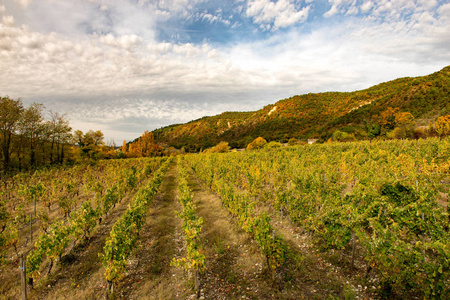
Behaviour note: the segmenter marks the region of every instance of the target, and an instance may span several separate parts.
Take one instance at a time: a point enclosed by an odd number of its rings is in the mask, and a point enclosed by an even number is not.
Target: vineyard
[[[0,191],[1,299],[19,299],[25,287],[28,299],[62,299],[68,297],[86,299],[193,299],[384,299],[446,299],[450,298],[450,246],[448,200],[450,181],[450,139],[429,138],[424,140],[373,141],[287,147],[231,153],[192,154],[173,158],[143,158],[103,161],[66,168],[60,167],[19,174],[4,182]]]

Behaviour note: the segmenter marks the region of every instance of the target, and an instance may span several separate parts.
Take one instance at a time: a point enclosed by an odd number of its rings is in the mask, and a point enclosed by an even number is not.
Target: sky
[[[22,100],[25,106],[35,102],[44,104],[47,111],[66,113],[74,130],[102,130],[107,141],[120,145],[123,140],[133,140],[146,131],[227,111],[251,111],[295,95],[329,91],[354,91],[397,78],[427,75],[450,65],[450,1],[443,0],[161,0],[0,0],[0,95]]]

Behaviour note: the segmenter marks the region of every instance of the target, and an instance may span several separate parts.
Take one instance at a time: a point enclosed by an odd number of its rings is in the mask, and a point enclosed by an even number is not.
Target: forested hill
[[[374,86],[364,90],[352,92],[331,92],[300,95],[279,101],[272,105],[268,105],[258,111],[248,112],[225,112],[219,115],[203,118],[184,124],[173,125],[152,131],[157,142],[178,148],[184,147],[188,151],[196,151],[213,146],[221,141],[227,141],[231,147],[244,147],[259,135],[269,141],[286,141],[290,138],[304,139],[311,138],[319,138],[325,140],[331,137],[336,130],[349,133],[358,138],[365,138],[372,127],[381,122],[382,116],[391,111],[410,113],[414,118],[415,124],[425,126],[440,116],[450,114],[450,65],[440,71],[427,76],[401,78]]]

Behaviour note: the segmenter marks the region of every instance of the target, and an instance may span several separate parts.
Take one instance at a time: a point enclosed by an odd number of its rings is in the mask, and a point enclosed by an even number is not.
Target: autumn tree
[[[18,126],[20,134],[23,137],[22,141],[27,145],[29,152],[29,163],[32,168],[36,165],[36,153],[38,145],[43,139],[42,139],[45,128],[43,123],[44,119],[43,112],[44,107],[42,104],[34,103],[27,108],[23,110]]]
[[[143,132],[145,133],[139,139],[141,144],[140,147],[143,154],[143,156],[150,156],[150,153],[152,149],[152,147],[155,143],[153,133],[148,131]]]
[[[414,135],[414,131],[416,124],[414,120],[414,116],[408,112],[400,112],[398,108],[388,107],[385,111],[381,112],[377,119],[379,124],[381,127],[381,133],[385,134],[389,137],[394,138],[412,138]],[[373,136],[370,131],[368,136]]]
[[[295,138],[290,138],[288,141],[288,146],[292,146],[297,145],[299,141]]]
[[[52,163],[56,163],[54,162],[62,163],[64,159],[65,155],[64,149],[64,145],[66,145],[70,142],[72,129],[69,124],[69,120],[66,118],[65,114],[61,115],[61,114],[50,111],[50,115],[51,119],[46,122],[46,132],[48,136],[48,140],[50,144],[50,151],[49,149],[50,161]]]
[[[414,129],[416,125],[414,118],[412,114],[408,112],[399,112],[395,114],[395,126],[394,131],[393,133],[395,138],[412,138],[414,135]]]
[[[96,131],[90,130],[86,133],[86,135],[91,136],[94,143],[94,145],[99,146],[104,144],[104,134],[99,130]]]
[[[228,142],[225,142],[223,141],[221,142],[215,146],[205,151],[207,153],[222,153],[229,152],[230,147],[229,146]]]
[[[446,135],[450,135],[450,115],[446,115],[448,116],[442,116],[437,119],[434,126],[434,129],[439,136],[442,137]]]
[[[268,143],[264,146],[264,148],[269,149],[278,148],[282,147],[282,146],[280,142],[272,141]]]
[[[259,137],[254,140],[254,141],[249,144],[248,145],[246,149],[249,150],[259,149],[264,147],[267,143],[267,142],[264,138],[260,137]]]
[[[381,112],[379,116],[378,117],[378,121],[382,128],[389,130],[391,130],[395,128],[396,120],[396,114],[398,113],[399,109],[400,108],[396,108],[388,107],[385,111]]]
[[[2,152],[3,166],[3,170],[5,174],[9,171],[10,165],[11,144],[13,135],[17,132],[21,116],[24,109],[22,103],[21,99],[16,100],[10,99],[8,96],[0,98],[0,134],[1,139],[0,144]]]
[[[153,133],[146,130],[143,135],[133,142],[128,144],[128,150],[126,153],[126,157],[144,157],[159,156],[163,155],[164,150],[161,146],[157,145],[154,138]],[[124,146],[122,146],[122,152],[126,152],[124,150],[126,146],[126,142],[124,140]]]
[[[100,148],[104,143],[104,135],[100,130],[96,131],[90,130],[84,134],[78,130],[72,135],[69,121],[64,114],[54,113],[50,111],[50,119],[46,120],[44,113],[44,105],[37,103],[33,103],[27,107],[23,106],[21,99],[15,100],[7,97],[0,97],[0,157],[4,175],[8,173],[15,167],[19,169],[30,167],[32,168],[49,163],[63,163],[66,158],[67,152],[67,148],[74,144],[78,144],[83,155],[98,158],[101,153]]]
[[[83,134],[82,130],[76,130],[74,134],[74,138],[75,142],[79,145],[81,152],[82,156],[90,158],[96,158],[100,151],[100,146],[104,144],[104,137],[103,133],[99,130],[95,131],[91,130]]]

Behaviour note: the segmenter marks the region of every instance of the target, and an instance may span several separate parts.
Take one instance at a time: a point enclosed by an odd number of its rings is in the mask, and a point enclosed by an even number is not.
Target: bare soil
[[[280,289],[279,282],[268,268],[265,259],[260,253],[257,244],[251,239],[247,233],[240,229],[232,217],[221,204],[220,199],[205,186],[192,172],[189,182],[197,207],[198,215],[204,219],[202,240],[205,246],[207,270],[203,277],[202,296],[206,299],[324,299],[345,298],[345,284],[340,277],[335,276],[321,267],[319,258],[301,248],[294,234],[286,230],[279,229],[276,233],[281,235],[288,244],[290,249],[287,263],[283,271],[283,285]]]
[[[174,162],[170,167],[164,180],[161,185],[160,192],[156,197],[152,207],[146,218],[146,224],[143,228],[140,237],[139,247],[130,261],[128,275],[117,288],[116,297],[122,299],[186,299],[190,293],[189,282],[184,280],[184,275],[182,271],[170,265],[172,258],[178,255],[183,255],[185,250],[183,240],[183,235],[181,229],[182,221],[176,217],[176,212],[181,210],[181,206],[177,201],[177,172],[176,165]]]
[[[97,226],[89,239],[77,242],[74,248],[71,242],[68,250],[62,257],[60,262],[55,262],[50,274],[47,275],[49,262],[41,271],[41,278],[34,284],[33,288],[28,287],[27,295],[29,299],[98,299],[103,292],[105,284],[103,274],[104,270],[101,263],[98,253],[102,252],[105,241],[112,227],[117,219],[127,208],[136,191],[133,191],[125,196],[110,212],[106,217],[103,217],[101,224]],[[1,266],[0,279],[3,284],[0,287],[0,299],[20,299],[20,288],[19,259],[14,254],[14,258],[7,264]],[[38,238],[39,226],[36,221],[33,225],[33,242]],[[23,244],[20,251],[25,252],[33,247],[29,242],[26,248]],[[52,210],[52,215],[58,214]]]
[[[278,212],[270,211],[276,232],[289,244],[289,257],[282,273],[283,282],[282,287],[267,266],[265,258],[261,254],[258,246],[247,233],[242,230],[221,203],[220,199],[206,187],[191,170],[188,182],[197,208],[197,214],[204,219],[201,237],[207,261],[206,272],[202,275],[200,299],[370,299],[375,298],[359,284],[365,281],[361,279],[365,274],[365,266],[356,259],[355,270],[351,268],[350,262],[351,249],[336,252],[320,253],[311,244],[311,239],[308,233],[302,232],[286,218],[280,217]],[[141,232],[138,247],[128,262],[126,277],[114,287],[113,299],[196,299],[192,274],[170,265],[173,258],[180,258],[186,254],[185,243],[182,231],[182,221],[177,216],[177,212],[181,211],[181,206],[177,201],[177,173],[176,164],[172,163],[146,218],[146,223]],[[127,195],[103,221],[90,240],[80,243],[62,257],[62,261],[54,266],[52,272],[49,276],[44,275],[29,292],[29,299],[104,299],[106,288],[104,269],[98,256],[103,250],[104,243],[115,221],[125,210],[133,195]],[[20,289],[18,260],[0,267],[0,299],[20,299]]]

